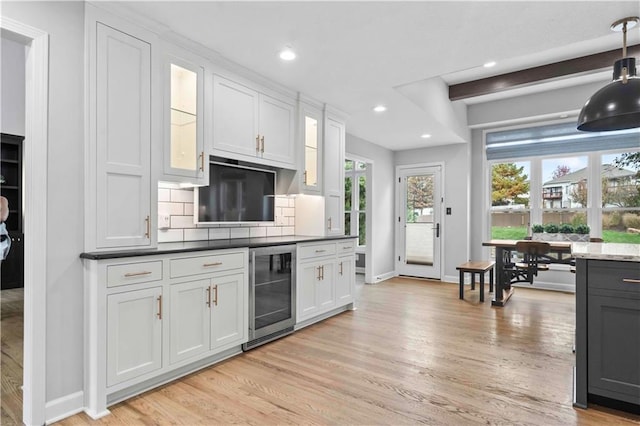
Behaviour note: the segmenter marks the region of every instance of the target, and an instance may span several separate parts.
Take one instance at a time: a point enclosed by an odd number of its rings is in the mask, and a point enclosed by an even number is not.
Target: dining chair
[[[523,259],[505,266],[505,272],[508,283],[523,282],[528,282],[533,285],[533,278],[541,271],[549,271],[549,266],[544,261],[542,257],[550,252],[550,246],[549,242],[526,240],[516,242],[515,250],[523,255]]]

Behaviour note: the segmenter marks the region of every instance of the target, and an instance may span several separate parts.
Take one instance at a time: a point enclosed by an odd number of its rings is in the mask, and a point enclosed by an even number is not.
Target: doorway
[[[397,186],[398,201],[397,210],[398,221],[397,236],[397,249],[396,270],[398,274],[426,278],[441,279],[441,251],[442,231],[441,220],[442,188],[442,165],[433,166],[420,166],[398,167],[397,172],[398,177]]]

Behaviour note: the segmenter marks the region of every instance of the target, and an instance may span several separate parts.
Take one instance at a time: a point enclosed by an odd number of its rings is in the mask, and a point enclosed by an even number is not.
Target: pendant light
[[[620,130],[640,127],[640,79],[636,73],[636,58],[627,56],[627,29],[633,28],[639,21],[639,17],[627,17],[614,22],[611,26],[612,31],[623,31],[623,49],[622,58],[614,62],[613,81],[592,95],[582,108],[578,120],[577,130],[596,132]]]

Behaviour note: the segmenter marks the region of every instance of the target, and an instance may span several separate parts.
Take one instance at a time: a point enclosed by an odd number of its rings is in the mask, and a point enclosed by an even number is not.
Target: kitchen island
[[[576,260],[576,358],[574,396],[574,405],[581,408],[587,408],[589,402],[634,412],[640,412],[640,245],[604,243],[572,243],[572,253]]]

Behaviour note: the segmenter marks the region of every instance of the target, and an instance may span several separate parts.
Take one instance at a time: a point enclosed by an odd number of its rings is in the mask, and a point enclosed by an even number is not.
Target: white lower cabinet
[[[248,339],[248,248],[188,253],[109,259],[85,259],[85,315],[87,323],[85,341],[86,370],[85,391],[86,411],[93,419],[108,414],[107,405],[153,387],[170,379],[211,364],[241,351],[241,345]]]
[[[352,308],[355,282],[355,259],[353,238],[329,243],[325,242],[298,244],[297,253],[297,296],[296,319],[297,325],[307,322],[339,308]]]
[[[145,289],[118,293],[107,296],[107,316],[108,320],[107,335],[107,385],[111,386],[162,368],[162,286]]]

